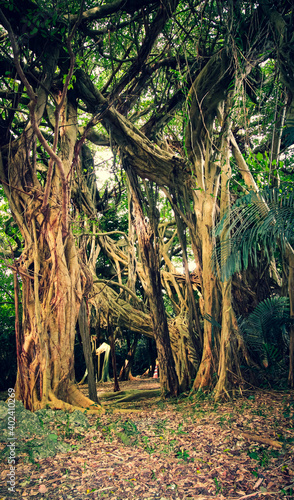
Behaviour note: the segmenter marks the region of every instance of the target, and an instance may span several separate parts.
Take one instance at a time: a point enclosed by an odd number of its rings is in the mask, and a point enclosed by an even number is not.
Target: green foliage
[[[34,463],[40,459],[52,456],[59,452],[69,452],[73,447],[66,441],[70,438],[78,439],[82,439],[89,426],[88,420],[85,414],[80,411],[76,411],[72,413],[65,413],[48,409],[39,410],[33,413],[25,409],[20,401],[15,401],[16,425],[16,431],[18,439],[15,441],[17,457],[23,454],[28,457],[29,461]],[[5,445],[8,443],[7,415],[8,409],[7,404],[1,401],[0,406],[0,441]],[[1,457],[7,457],[9,454],[9,448],[4,446],[1,452]]]
[[[128,446],[137,444],[138,437],[140,433],[139,432],[135,423],[127,420],[128,421],[121,422],[120,427],[121,429],[116,431],[116,435],[120,438],[123,443],[124,444]]]
[[[246,452],[251,459],[256,460],[261,467],[267,467],[269,464],[271,460],[275,460],[279,457],[280,453],[279,451],[275,450],[269,450],[266,448],[261,446],[259,447],[254,446]]]
[[[263,379],[262,383],[268,385],[283,386],[286,382],[287,372],[287,360],[286,353],[289,343],[289,336],[287,328],[292,320],[290,318],[290,305],[288,297],[281,297],[275,296],[262,301],[246,319],[239,319],[239,329],[250,352],[253,359],[267,370],[262,373],[256,373],[257,377]]]
[[[176,452],[176,457],[181,459],[185,461],[185,462],[190,461],[191,461],[189,454],[184,448],[182,448]]]
[[[0,390],[3,391],[9,387],[13,387],[16,379],[16,354],[15,331],[15,315],[14,298],[13,277],[11,272],[4,265],[0,263],[0,345],[1,343],[0,358],[1,373],[0,382]]]
[[[258,333],[265,339],[268,334],[267,340],[271,340],[268,333],[268,332],[275,331],[290,323],[290,306],[289,299],[286,297],[273,296],[261,302],[247,318],[243,320],[240,326],[245,334],[246,333],[248,339],[256,337]]]
[[[215,230],[215,235],[219,236],[224,232],[231,236],[217,245],[213,257],[214,270],[219,265],[222,279],[226,280],[235,273],[247,268],[250,262],[257,266],[261,253],[268,262],[272,262],[274,251],[278,249],[284,253],[287,243],[294,244],[294,195],[293,184],[285,184],[280,188],[268,188],[257,194],[252,191],[238,200],[222,219]]]
[[[100,221],[100,228],[101,232],[106,232],[118,230],[119,231],[123,231],[127,232],[128,228],[128,215],[126,212],[120,213],[119,212],[116,206],[109,206],[105,212],[103,217]],[[112,239],[118,240],[122,235],[112,235]]]

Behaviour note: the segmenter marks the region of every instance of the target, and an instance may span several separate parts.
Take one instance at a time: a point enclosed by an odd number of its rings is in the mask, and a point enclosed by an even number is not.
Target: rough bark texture
[[[190,120],[186,132],[186,145],[190,160],[193,162],[196,182],[194,188],[193,194],[196,219],[196,232],[200,245],[200,254],[202,269],[202,291],[203,297],[202,312],[204,319],[203,350],[201,363],[193,385],[194,390],[211,386],[212,374],[216,369],[217,360],[213,351],[216,346],[216,329],[212,321],[218,321],[221,301],[219,296],[217,279],[212,271],[211,260],[214,244],[212,233],[215,223],[217,193],[218,193],[221,168],[219,162],[219,144],[213,132],[213,124],[217,118],[220,127],[222,124],[222,109],[232,77],[231,60],[224,49],[214,56],[204,68],[195,81],[190,91]],[[223,128],[220,133],[220,138],[223,131]]]
[[[133,342],[131,346],[129,347],[127,356],[122,367],[121,368],[119,376],[119,380],[123,381],[127,381],[129,378],[132,379],[132,376],[131,371],[134,360],[136,349],[138,342],[139,338],[136,334]]]
[[[94,402],[98,403],[97,391],[96,387],[94,367],[92,354],[92,350],[90,338],[89,324],[88,320],[87,307],[84,300],[83,300],[80,307],[78,319],[79,329],[82,341],[83,350],[87,371],[87,377],[89,392],[89,398]]]
[[[167,318],[162,295],[162,288],[159,264],[159,259],[158,248],[156,248],[156,236],[152,230],[150,223],[145,219],[138,194],[137,189],[137,182],[131,171],[127,168],[127,173],[129,178],[133,204],[133,212],[134,222],[139,243],[141,255],[141,259],[145,273],[146,281],[144,285],[146,296],[148,297],[150,313],[153,329],[153,333],[156,343],[160,372],[160,382],[163,395],[169,395],[176,396],[179,391],[179,386],[172,353],[170,342]]]
[[[234,372],[233,362],[235,357],[234,348],[236,343],[232,340],[237,335],[238,327],[233,307],[232,294],[232,279],[231,278],[221,283],[222,304],[221,305],[222,309],[221,318],[222,318],[218,366],[218,380],[214,392],[214,396],[216,400],[226,397],[229,398],[232,385],[232,379]],[[226,122],[223,127],[220,152],[221,184],[220,207],[220,215],[221,217],[230,210],[230,188],[231,172],[229,152],[229,144],[231,121],[229,117],[229,112],[233,103],[228,95],[225,105],[223,114],[226,120]],[[223,231],[221,238],[221,243],[227,241],[230,237],[229,231]]]
[[[68,102],[66,120],[60,133],[60,151],[58,159],[60,165],[46,182],[49,195],[47,204],[43,208],[44,190],[37,177],[35,164],[29,156],[35,139],[36,126],[29,123],[22,135],[2,156],[0,163],[0,175],[12,212],[24,239],[24,249],[16,265],[18,273],[23,280],[22,295],[22,305],[23,309],[22,324],[19,335],[19,350],[16,389],[16,396],[23,401],[26,408],[33,410],[47,406],[70,409],[77,406],[88,407],[94,403],[80,393],[74,383],[74,346],[75,330],[79,309],[83,294],[89,284],[87,275],[82,270],[73,237],[66,218],[68,207],[68,196],[64,197],[70,190],[70,176],[76,138],[76,109]],[[43,85],[38,91],[35,109],[32,114],[33,123],[37,124],[38,118],[42,116],[46,102],[46,93]]]

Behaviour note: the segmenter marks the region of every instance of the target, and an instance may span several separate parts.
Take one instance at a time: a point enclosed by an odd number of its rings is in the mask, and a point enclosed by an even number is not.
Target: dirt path
[[[135,378],[131,381],[119,382],[120,390],[124,391],[133,390],[137,390],[160,389],[160,384],[158,379],[148,378]],[[99,397],[99,393],[108,392],[112,392],[114,385],[113,381],[111,382],[97,383],[97,392]],[[82,386],[82,388],[87,394],[87,386]]]

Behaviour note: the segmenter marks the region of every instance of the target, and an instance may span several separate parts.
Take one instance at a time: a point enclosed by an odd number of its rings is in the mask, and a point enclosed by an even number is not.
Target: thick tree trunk
[[[233,371],[233,362],[234,358],[233,351],[235,344],[233,341],[233,337],[238,328],[237,322],[232,307],[231,284],[231,280],[230,280],[222,283],[222,322],[220,344],[218,375],[218,381],[214,390],[214,397],[217,401],[223,398],[229,398],[230,394]]]
[[[89,285],[88,277],[81,267],[75,243],[68,223],[69,197],[70,188],[69,177],[72,167],[76,137],[76,110],[68,103],[66,116],[60,136],[59,156],[55,156],[58,166],[53,171],[53,165],[44,190],[36,175],[36,167],[30,153],[35,140],[34,128],[29,124],[19,140],[12,144],[9,150],[5,151],[4,162],[0,157],[0,175],[11,210],[24,239],[24,249],[17,263],[17,271],[23,280],[22,295],[23,317],[19,337],[19,347],[16,389],[16,397],[22,401],[27,409],[33,410],[48,407],[71,410],[75,407],[88,407],[95,404],[80,392],[75,384],[74,375],[74,344],[76,323],[83,294]],[[40,88],[38,95],[39,105],[35,107],[41,117],[46,103],[46,93]],[[37,116],[32,112],[32,120],[36,122]],[[49,195],[44,205],[45,193]]]
[[[199,356],[199,352],[196,350],[190,334],[188,313],[183,312],[175,318],[169,322],[170,339],[176,371],[179,382],[180,391],[186,391],[190,388],[194,377],[200,364]]]
[[[214,221],[215,200],[207,194],[203,202],[198,205],[200,201],[199,196],[197,200],[197,205],[202,208],[201,220],[198,216],[198,233],[202,243],[202,289],[203,293],[202,308],[202,312],[204,319],[203,344],[202,358],[193,386],[193,390],[208,388],[211,386],[213,370],[215,369],[215,362],[213,353],[213,349],[216,339],[216,328],[210,319],[218,320],[220,307],[217,279],[212,270],[211,261],[211,257],[214,247],[211,233]]]
[[[234,351],[236,344],[233,340],[237,333],[238,327],[234,311],[232,305],[232,279],[231,278],[221,283],[222,305],[222,320],[220,342],[218,365],[218,381],[214,391],[214,396],[216,400],[230,397],[230,393],[234,374],[234,369],[233,364],[237,357]],[[230,97],[227,98],[223,115],[227,117],[222,132],[220,157],[221,179],[220,210],[220,218],[230,210],[230,190],[229,190],[231,175],[231,170],[229,152],[229,148],[230,128],[231,124],[229,114],[232,104]],[[224,245],[221,249],[222,253],[225,247],[228,243],[230,236],[229,231],[223,231],[221,237],[221,241]]]
[[[80,282],[80,270],[74,240],[69,234],[64,245],[61,234],[62,228],[58,227],[56,239],[52,233],[54,222],[52,220],[51,229],[46,231],[50,244],[45,246],[38,245],[35,234],[35,247],[28,260],[18,267],[23,280],[23,312],[21,350],[18,365],[16,388],[16,397],[23,401],[25,408],[34,410],[48,406],[56,408],[70,409],[70,405],[81,407],[89,406],[94,403],[78,391],[74,383],[74,347],[75,329],[82,293]]]
[[[217,363],[217,343],[219,336],[212,321],[218,322],[221,304],[219,297],[217,279],[212,271],[211,260],[214,247],[214,243],[212,234],[215,224],[216,205],[219,186],[220,174],[222,167],[219,163],[221,157],[220,146],[226,120],[223,115],[223,106],[226,100],[232,77],[233,65],[229,54],[225,49],[214,55],[200,73],[193,84],[189,93],[190,97],[190,121],[186,131],[186,145],[190,160],[194,163],[195,183],[193,192],[196,221],[196,232],[198,240],[201,246],[199,254],[202,266],[202,311],[204,319],[203,350],[202,359],[193,387],[196,391],[200,388],[211,388],[213,370],[216,371]],[[218,135],[215,131],[221,126]],[[215,127],[216,119],[218,122]]]

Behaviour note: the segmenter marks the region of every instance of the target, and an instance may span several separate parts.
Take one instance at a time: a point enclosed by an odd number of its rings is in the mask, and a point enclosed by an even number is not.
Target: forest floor
[[[68,451],[37,460],[25,453],[19,455],[15,473],[15,494],[7,494],[6,478],[9,467],[6,460],[0,460],[0,500],[11,498],[78,499],[115,499],[123,500],[160,499],[236,500],[255,499],[294,499],[294,392],[256,391],[220,405],[204,395],[164,401],[157,397],[116,405],[106,405],[106,412],[100,416],[88,416],[89,427],[85,428],[70,426],[65,418],[59,427],[52,421],[50,435],[62,440],[70,446]],[[158,389],[159,385],[155,379],[139,379],[135,381],[120,384],[122,391]],[[98,384],[98,393],[113,391],[113,383]],[[121,411],[117,412],[118,405]]]

